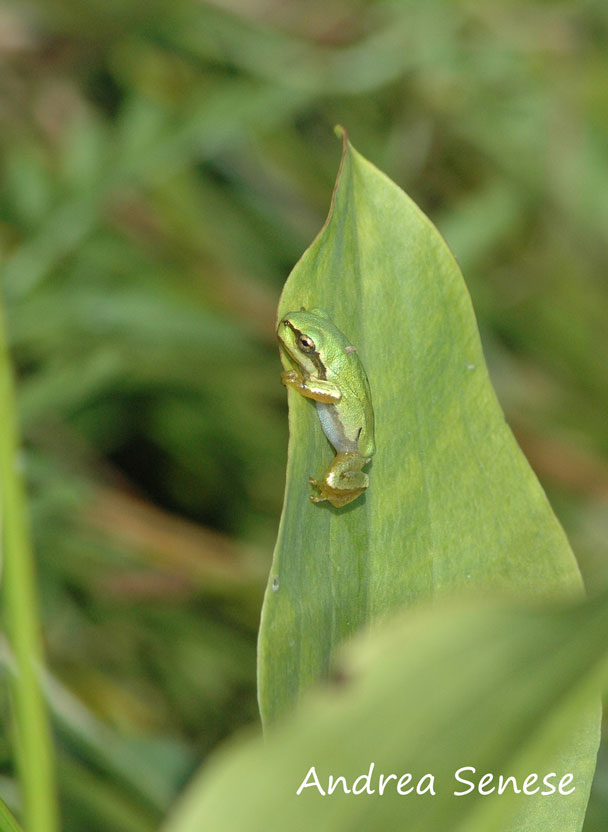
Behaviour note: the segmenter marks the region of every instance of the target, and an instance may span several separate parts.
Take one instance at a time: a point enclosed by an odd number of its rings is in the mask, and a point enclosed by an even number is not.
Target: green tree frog
[[[320,492],[309,497],[315,503],[327,500],[335,507],[342,507],[354,500],[368,488],[369,480],[363,469],[375,452],[374,433],[374,417],[368,379],[356,349],[321,309],[307,310],[290,312],[279,321],[277,333],[284,365],[291,368],[281,374],[282,383],[307,398],[314,400],[322,429],[337,454],[321,480],[309,479],[310,484]]]

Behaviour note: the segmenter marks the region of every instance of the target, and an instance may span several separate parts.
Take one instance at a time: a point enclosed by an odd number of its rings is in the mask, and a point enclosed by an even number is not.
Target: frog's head
[[[338,346],[332,337],[330,330],[334,329],[326,317],[322,316],[318,310],[312,311],[303,310],[288,313],[280,320],[277,330],[277,335],[282,348],[290,360],[308,375],[314,375],[320,378],[326,378],[326,368],[331,365],[334,352]]]

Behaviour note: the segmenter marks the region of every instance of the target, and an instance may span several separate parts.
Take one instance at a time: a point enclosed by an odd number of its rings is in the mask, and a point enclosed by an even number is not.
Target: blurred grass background
[[[406,189],[439,226],[462,265],[474,303],[493,380],[506,415],[570,536],[590,593],[608,582],[608,326],[608,6],[604,3],[431,0],[420,2],[225,0],[34,1],[0,4],[0,238],[3,294],[17,382],[49,675],[47,688],[57,743],[63,830],[145,832],[156,828],[191,771],[226,736],[255,718],[255,639],[262,594],[281,507],[287,437],[285,398],[272,328],[283,279],[325,219],[340,154],[332,125],[343,123],[356,147]],[[0,795],[18,811],[9,700],[4,685],[0,697]],[[608,753],[603,749],[586,831],[608,826]]]

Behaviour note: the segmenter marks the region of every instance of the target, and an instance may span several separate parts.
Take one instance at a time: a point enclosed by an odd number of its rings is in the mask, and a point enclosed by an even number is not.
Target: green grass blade
[[[280,301],[279,316],[300,308],[322,307],[358,349],[370,380],[376,419],[376,453],[369,468],[370,486],[365,495],[342,510],[310,503],[308,477],[322,474],[334,454],[322,433],[313,403],[289,391],[290,442],[284,508],[262,614],[258,668],[260,710],[265,724],[292,707],[306,687],[326,674],[334,648],[358,629],[418,600],[475,586],[513,595],[550,596],[580,593],[581,582],[574,556],[539,484],[509,430],[489,380],[470,299],[457,264],[437,230],[409,197],[346,142],[329,221],[290,274]]]
[[[581,827],[595,762],[588,748],[598,743],[598,684],[608,684],[608,595],[569,609],[532,609],[467,602],[434,604],[396,615],[387,625],[353,643],[340,664],[335,684],[306,697],[298,710],[261,737],[220,753],[195,781],[163,832],[195,832],[199,830],[265,832],[284,830],[336,832],[406,829],[410,832],[577,832]],[[494,790],[499,775],[516,777],[520,791],[527,775],[556,773],[555,784],[566,774],[573,773],[572,794],[515,794],[510,786],[504,793],[453,795],[461,786],[454,773],[466,765],[477,769],[461,774],[477,784],[484,773],[492,773]],[[375,763],[370,786],[375,794],[344,794],[343,787],[323,796],[314,786],[296,794],[313,764],[320,784],[327,793],[329,775],[345,777],[349,790],[358,776],[369,772],[371,763]],[[383,795],[379,795],[379,774],[399,776],[411,772],[414,786],[425,773],[433,774],[435,794],[398,795],[393,779]]]
[[[4,802],[0,800],[0,832],[22,832],[21,828]]]
[[[19,447],[12,374],[4,328],[4,319],[0,308],[0,407],[2,415],[2,426],[0,432],[0,499],[2,523],[3,597],[3,618],[14,660],[11,676],[11,688],[16,730],[17,760],[22,794],[24,825],[28,832],[54,832],[58,826],[53,753],[46,710],[41,688],[40,672],[42,663],[42,652],[33,558],[29,535],[25,494],[20,470]]]

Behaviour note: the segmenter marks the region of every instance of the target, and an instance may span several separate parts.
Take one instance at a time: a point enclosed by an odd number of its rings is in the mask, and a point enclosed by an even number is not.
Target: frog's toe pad
[[[309,477],[308,481],[310,485],[314,488],[318,489],[320,493],[318,495],[314,494],[310,495],[310,501],[316,503],[325,501],[329,498],[324,494],[325,488],[324,483],[313,478],[314,477]]]

